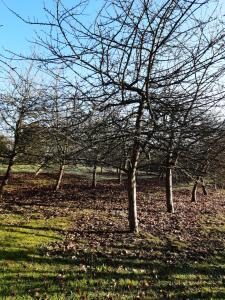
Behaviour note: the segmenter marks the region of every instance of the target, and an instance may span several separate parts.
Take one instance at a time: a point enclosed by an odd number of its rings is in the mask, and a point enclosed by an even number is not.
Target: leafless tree
[[[0,190],[0,195],[2,196],[4,188],[7,184],[12,171],[12,167],[16,158],[18,154],[23,152],[26,146],[23,142],[23,129],[29,124],[35,121],[38,117],[42,92],[37,83],[35,83],[34,76],[37,74],[33,72],[32,64],[28,69],[21,73],[15,71],[11,68],[7,73],[8,80],[5,84],[5,88],[2,92],[0,98],[0,123],[3,131],[11,140],[11,148],[8,157],[8,164],[6,172],[1,183]]]
[[[42,62],[44,66],[52,70],[51,66],[63,65],[65,69],[65,80],[71,87],[78,78],[85,83],[85,87],[88,92],[88,100],[98,105],[103,109],[114,106],[118,107],[133,120],[132,143],[129,156],[128,169],[129,226],[132,231],[138,231],[138,225],[136,195],[136,173],[141,150],[141,144],[144,138],[143,127],[148,119],[150,126],[155,126],[158,120],[155,114],[153,102],[160,101],[166,89],[175,90],[180,87],[183,94],[189,95],[193,79],[210,66],[222,70],[220,63],[224,57],[224,32],[223,27],[211,12],[217,12],[207,8],[209,3],[213,5],[211,0],[165,0],[161,1],[151,0],[125,0],[104,1],[104,6],[97,14],[95,20],[87,25],[82,14],[88,1],[82,1],[68,9],[62,0],[56,0],[55,11],[45,10],[48,16],[47,22],[35,22],[35,25],[46,26],[46,36],[40,35],[35,42],[47,51],[46,57],[40,56],[32,58]],[[220,72],[218,71],[215,79],[219,78]]]

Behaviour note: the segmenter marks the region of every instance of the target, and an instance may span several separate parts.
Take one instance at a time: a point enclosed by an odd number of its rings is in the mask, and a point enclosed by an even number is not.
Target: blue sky
[[[28,50],[30,46],[27,40],[32,40],[32,37],[34,37],[34,30],[35,28],[24,23],[20,20],[7,9],[0,0],[0,24],[3,25],[0,29],[0,52],[4,52],[1,50],[4,48],[9,49],[15,52],[22,52]],[[42,12],[43,2],[38,0],[5,0],[5,2],[9,7],[25,17],[31,16],[31,18],[35,16],[41,18]]]
[[[28,53],[32,49],[32,45],[28,41],[28,40],[32,41],[35,36],[35,30],[37,31],[41,29],[39,26],[33,26],[26,24],[21,20],[20,20],[11,12],[5,6],[1,0],[0,1],[0,25],[4,25],[0,29],[0,53],[4,53],[3,49],[5,48],[17,53]],[[7,6],[25,18],[31,18],[29,19],[37,18],[41,21],[45,20],[44,19],[43,11],[44,3],[45,1],[47,8],[53,8],[53,0],[47,0],[46,1],[40,0],[4,0]],[[94,13],[102,0],[91,0],[91,5],[90,14]],[[64,0],[69,6],[76,2],[73,0]]]
[[[27,54],[31,52],[33,46],[27,40],[33,41],[35,36],[35,31],[41,30],[40,26],[33,26],[26,24],[21,20],[20,20],[11,12],[4,6],[3,1],[5,2],[7,6],[25,18],[31,18],[29,19],[37,18],[41,21],[44,20],[43,9],[45,1],[47,7],[53,8],[53,4],[54,0],[0,0],[0,24],[3,25],[0,29],[0,53],[4,53],[4,48],[11,50],[16,53],[20,53]],[[87,21],[91,19],[90,17],[92,14],[93,16],[97,9],[103,2],[103,0],[90,0],[90,16],[87,17]],[[77,2],[75,0],[64,0],[63,2],[70,6]],[[217,0],[220,4],[225,0]],[[224,11],[224,7],[222,7],[223,12]]]

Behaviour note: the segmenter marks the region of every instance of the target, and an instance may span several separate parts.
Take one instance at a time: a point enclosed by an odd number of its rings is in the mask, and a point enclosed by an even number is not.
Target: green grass
[[[92,167],[89,167],[81,165],[73,166],[69,165],[65,166],[65,173],[68,174],[72,174],[84,176],[90,179],[92,178]],[[14,173],[35,173],[39,166],[40,165],[28,164],[15,164],[12,169],[13,174]],[[101,175],[101,168],[97,166],[97,180],[102,180],[116,178],[116,173],[115,169],[110,168],[103,168],[103,172]],[[43,168],[43,172],[52,173],[56,173],[59,171],[59,167],[56,166],[58,165],[51,165],[47,168]],[[0,165],[0,174],[4,174],[6,171],[7,166],[5,165]],[[107,173],[110,172],[112,176],[105,176],[104,173]]]
[[[225,267],[224,256],[213,257],[209,261],[201,262],[180,262],[176,264],[155,259],[141,259],[133,258],[128,255],[120,256],[105,256],[101,253],[85,245],[85,248],[70,255],[62,249],[51,253],[52,242],[63,241],[63,231],[71,226],[71,220],[67,217],[59,217],[46,219],[40,214],[21,215],[10,213],[2,213],[0,217],[0,237],[1,241],[0,256],[0,299],[186,299],[185,294],[190,299],[225,299]],[[145,242],[145,246],[158,251],[160,255],[167,242],[146,233],[142,233],[136,238]],[[173,235],[169,239],[176,247],[183,248]],[[127,249],[126,245],[115,241],[114,247]]]
[[[137,235],[122,233],[110,239],[109,243],[105,243],[106,236],[100,234],[92,238],[82,235],[70,240],[67,235],[74,222],[79,218],[86,222],[90,222],[97,212],[92,208],[75,208],[70,201],[71,208],[65,211],[65,207],[60,207],[57,202],[45,207],[43,202],[39,208],[35,204],[35,214],[32,206],[27,206],[25,201],[22,207],[12,205],[3,207],[0,212],[0,299],[58,299],[66,300],[79,299],[122,299],[126,300],[145,299],[225,299],[225,251],[215,251],[202,260],[198,255],[184,259],[184,254],[196,246],[171,233],[166,236],[155,236],[143,230]],[[222,240],[225,234],[224,217],[220,215],[208,217],[202,216],[200,231],[204,234],[209,235],[209,240],[218,238]],[[107,221],[109,217],[108,212],[99,210],[97,214],[99,219]],[[47,184],[50,182],[42,182],[43,179],[35,179],[35,183],[39,186]],[[117,222],[117,217],[110,216],[110,221]],[[96,239],[102,243],[94,245],[90,244]],[[63,189],[59,195],[64,198]],[[25,179],[31,184],[32,179]],[[55,217],[54,211],[58,212]]]
[[[66,166],[65,169],[65,173],[70,174],[74,174],[84,176],[89,179],[92,179],[92,171],[93,169],[94,168],[85,166],[79,165],[75,166]],[[117,178],[116,170],[112,168],[106,168],[104,167],[101,173],[101,167],[97,167],[97,181],[113,179]],[[107,176],[105,175],[106,173],[110,173],[110,176],[107,174]]]
[[[35,165],[25,164],[17,164],[13,166],[12,171],[15,173],[31,173],[35,172],[37,167]],[[7,166],[5,165],[1,165],[0,168],[0,174],[4,174],[6,170]]]
[[[43,257],[40,250],[43,245],[58,240],[62,240],[61,230],[66,227],[67,227],[69,222],[62,218],[51,220],[38,219],[36,215],[31,215],[28,217],[24,217],[21,215],[8,213],[10,214],[1,214],[0,219],[0,237],[1,241],[0,254],[0,297],[8,299],[26,299],[29,295],[34,296],[37,288],[43,290],[47,284],[49,284],[59,271],[60,268],[58,262],[47,257]]]

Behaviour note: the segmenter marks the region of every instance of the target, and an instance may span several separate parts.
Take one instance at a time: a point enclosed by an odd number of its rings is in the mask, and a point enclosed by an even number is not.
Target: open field
[[[128,232],[126,193],[125,181],[121,186],[111,178],[99,182],[96,189],[91,189],[88,177],[75,175],[66,175],[61,189],[56,193],[52,191],[54,175],[42,174],[37,178],[33,178],[31,173],[16,173],[11,180],[1,205],[0,218],[0,234],[1,238],[0,259],[0,299],[225,299],[225,190],[209,191],[207,198],[200,195],[197,204],[190,203],[190,189],[186,187],[174,189],[176,214],[172,215],[166,213],[164,189],[155,179],[138,179],[138,209],[140,224],[140,233],[136,235]]]

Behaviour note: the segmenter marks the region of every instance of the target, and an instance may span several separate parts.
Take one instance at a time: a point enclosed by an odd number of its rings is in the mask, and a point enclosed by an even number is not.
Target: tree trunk
[[[96,163],[95,162],[93,168],[92,183],[92,188],[96,188],[96,181],[97,167]]]
[[[12,167],[14,163],[15,159],[17,155],[17,147],[19,143],[20,137],[21,124],[23,119],[23,112],[21,112],[18,120],[17,120],[15,129],[14,134],[14,142],[12,151],[10,156],[8,165],[7,170],[3,178],[0,188],[0,197],[1,199],[4,191],[4,188],[7,184],[11,174]]]
[[[198,181],[195,181],[192,191],[192,197],[191,201],[193,202],[197,202],[197,191]]]
[[[159,182],[163,182],[164,180],[164,172],[165,171],[161,170],[158,176],[158,178]]]
[[[218,189],[217,182],[218,181],[214,181],[214,189],[217,190]]]
[[[136,170],[136,185],[138,182],[139,178],[139,174],[140,174],[138,170]]]
[[[42,171],[42,170],[45,165],[44,163],[40,165],[36,171],[34,175],[34,177],[37,177]]]
[[[118,175],[118,181],[120,185],[122,182],[122,170],[123,164],[121,161]],[[124,164],[125,164],[125,163],[124,162]]]
[[[176,185],[179,181],[178,182],[178,177],[177,173],[173,174],[174,176],[173,177],[173,181],[175,184]]]
[[[174,213],[173,195],[172,182],[172,167],[167,167],[166,170],[166,194],[167,208],[167,212],[172,213]]]
[[[61,163],[60,168],[58,175],[57,182],[55,186],[55,191],[57,191],[60,187],[61,184],[64,171],[64,164],[62,164]]]
[[[134,169],[130,169],[128,172],[128,205],[129,205],[128,209],[128,213],[129,227],[132,232],[138,232],[138,226],[137,211],[136,192],[136,176],[135,171]]]
[[[208,195],[208,191],[207,191],[205,183],[203,178],[201,178],[201,183],[203,194],[203,195],[207,196]]]
[[[118,181],[120,185],[122,182],[122,170],[120,168],[118,176]]]
[[[135,135],[131,154],[131,158],[128,164],[128,215],[129,227],[131,232],[138,232],[137,206],[136,195],[136,174],[138,162],[140,154],[140,141],[142,126],[142,115],[143,117],[145,99],[143,97],[138,108],[136,123],[135,126]]]
[[[1,183],[0,190],[0,197],[1,199],[4,191],[4,187],[8,184],[9,177],[10,178],[12,167],[13,166],[16,155],[14,153],[10,158],[6,173],[5,174]]]
[[[217,190],[217,176],[215,172],[214,177],[214,189]]]

